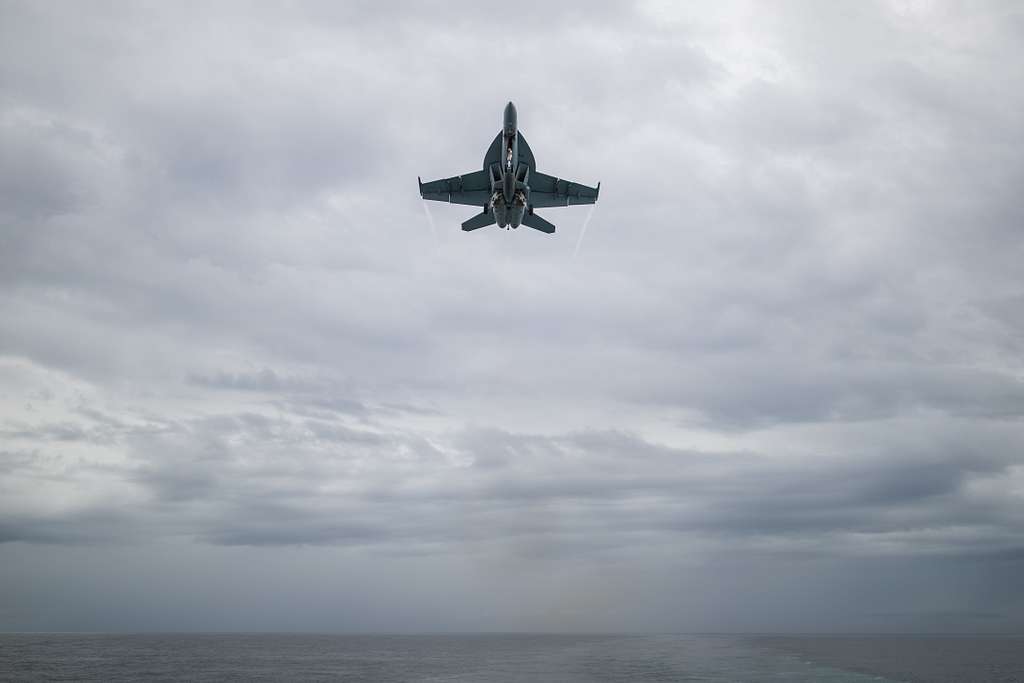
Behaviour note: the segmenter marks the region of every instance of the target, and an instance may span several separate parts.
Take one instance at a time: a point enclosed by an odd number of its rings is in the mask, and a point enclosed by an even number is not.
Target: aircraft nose
[[[517,113],[516,108],[513,102],[509,101],[506,106],[504,112],[504,120],[505,128],[513,130],[517,127]]]

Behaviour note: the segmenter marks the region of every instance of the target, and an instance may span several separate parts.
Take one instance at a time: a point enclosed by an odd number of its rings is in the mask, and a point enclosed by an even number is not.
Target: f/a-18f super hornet
[[[555,232],[555,226],[535,213],[534,209],[596,203],[601,183],[594,188],[538,172],[532,151],[517,126],[517,112],[514,103],[510,102],[505,106],[503,127],[487,150],[483,163],[483,170],[425,183],[419,182],[420,194],[424,199],[484,207],[482,212],[462,223],[462,230],[469,231],[495,224],[502,228],[515,229],[521,224],[549,234]]]

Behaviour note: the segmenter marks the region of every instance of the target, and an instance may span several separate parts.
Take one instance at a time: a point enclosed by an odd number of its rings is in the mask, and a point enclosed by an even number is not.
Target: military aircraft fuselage
[[[529,168],[519,162],[519,153],[517,119],[517,110],[511,101],[505,106],[502,131],[502,155],[497,169],[491,168],[492,192],[490,207],[500,228],[516,228],[521,224],[526,208],[529,189],[526,183]]]

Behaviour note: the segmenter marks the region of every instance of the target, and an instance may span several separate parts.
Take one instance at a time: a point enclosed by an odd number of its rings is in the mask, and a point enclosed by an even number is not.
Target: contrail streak
[[[580,249],[582,242],[596,205],[592,204],[586,217],[573,253],[573,258],[576,258]]]
[[[425,199],[422,203],[432,233],[435,250],[435,252],[439,252],[439,242],[435,224],[427,202]]]

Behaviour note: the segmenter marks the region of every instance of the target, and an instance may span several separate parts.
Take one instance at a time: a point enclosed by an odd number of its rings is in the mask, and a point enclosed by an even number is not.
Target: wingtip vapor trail
[[[585,219],[573,253],[574,260],[578,254],[589,223],[596,207],[595,203],[591,205]]]
[[[422,203],[432,234],[434,245],[435,253],[439,252],[439,241],[434,220],[428,204],[426,200],[423,200]]]

